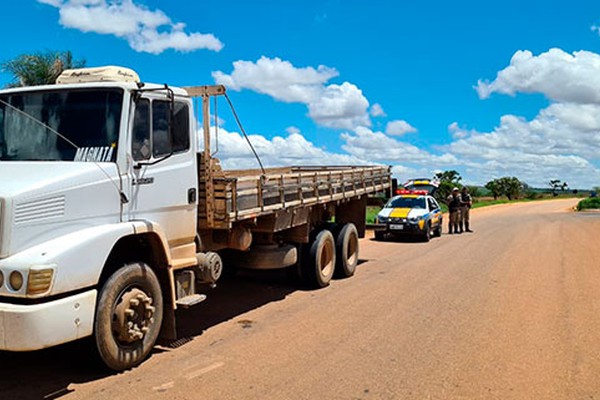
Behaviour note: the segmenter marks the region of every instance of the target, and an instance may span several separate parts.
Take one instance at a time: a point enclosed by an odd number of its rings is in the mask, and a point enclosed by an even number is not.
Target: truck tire
[[[356,226],[352,223],[346,223],[339,232],[336,238],[336,264],[335,273],[336,277],[344,278],[353,276],[357,267],[359,258],[359,247],[358,232]]]
[[[156,341],[161,328],[163,313],[163,303],[162,294],[159,282],[155,274],[149,266],[142,262],[127,263],[111,275],[100,291],[94,324],[94,339],[99,357],[107,367],[118,372],[129,369],[139,364],[148,356]]]
[[[375,240],[379,241],[383,241],[385,238],[385,232],[380,230],[376,230],[374,233],[374,236]]]
[[[313,287],[320,288],[328,286],[333,275],[335,268],[336,257],[335,250],[335,243],[334,238],[331,232],[327,230],[322,230],[316,237],[310,246],[307,257],[303,259],[303,271],[309,285]]]

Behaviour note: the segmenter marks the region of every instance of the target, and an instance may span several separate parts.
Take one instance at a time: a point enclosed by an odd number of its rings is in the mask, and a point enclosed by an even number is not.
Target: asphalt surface
[[[219,285],[206,301],[192,310],[179,313],[179,331],[185,339],[172,348],[157,347],[150,358],[134,370],[119,374],[104,373],[91,363],[85,341],[36,352],[16,354],[0,352],[0,399],[38,398],[103,399],[600,399],[600,247],[598,241],[600,213],[572,213],[573,199],[489,207],[472,211],[473,234],[445,235],[428,243],[405,241],[377,242],[367,238],[361,241],[361,263],[354,278],[333,281],[329,288],[313,291],[297,288],[282,272],[246,272]]]

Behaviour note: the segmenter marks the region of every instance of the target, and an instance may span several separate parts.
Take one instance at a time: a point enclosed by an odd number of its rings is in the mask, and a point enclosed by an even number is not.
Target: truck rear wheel
[[[98,353],[102,361],[110,368],[117,371],[129,369],[141,363],[148,355],[156,342],[161,326],[163,314],[163,300],[159,282],[155,274],[149,266],[142,262],[136,262],[125,265],[110,276],[100,291],[94,324],[94,337]]]
[[[336,257],[335,250],[335,243],[334,238],[331,232],[327,230],[321,230],[311,244],[308,253],[308,257],[304,258],[303,262],[304,274],[308,280],[309,285],[319,288],[328,286],[333,275],[335,268]]]
[[[336,238],[336,264],[335,273],[337,277],[349,277],[354,275],[359,258],[359,247],[358,232],[356,226],[352,223],[347,223],[341,229]]]

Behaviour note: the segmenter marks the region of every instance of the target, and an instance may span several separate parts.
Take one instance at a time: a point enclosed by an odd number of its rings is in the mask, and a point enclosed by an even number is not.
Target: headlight
[[[45,266],[41,267],[32,267],[29,272],[27,288],[27,294],[32,295],[45,293],[49,290],[52,283],[53,276],[54,270]]]
[[[18,291],[22,288],[23,282],[23,275],[18,271],[14,271],[10,273],[9,278],[9,282],[10,286],[13,290]]]
[[[386,217],[381,216],[377,216],[377,219],[379,223],[386,223],[388,218]]]

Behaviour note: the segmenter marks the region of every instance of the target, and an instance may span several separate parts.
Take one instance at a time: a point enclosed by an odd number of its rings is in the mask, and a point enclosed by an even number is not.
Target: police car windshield
[[[426,208],[425,203],[425,197],[400,197],[395,199],[394,199],[388,204],[387,208],[417,208],[424,209]]]

